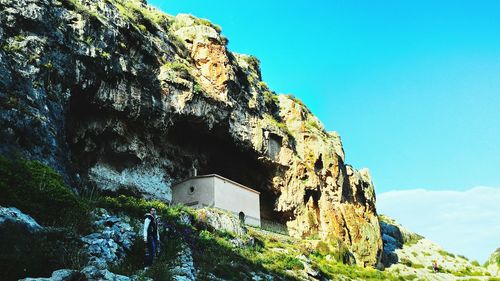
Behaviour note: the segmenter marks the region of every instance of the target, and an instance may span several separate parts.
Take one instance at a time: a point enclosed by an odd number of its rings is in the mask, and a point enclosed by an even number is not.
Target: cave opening
[[[194,120],[185,120],[176,122],[169,130],[165,140],[172,146],[177,148],[178,153],[183,154],[178,156],[172,155],[171,157],[181,157],[190,159],[190,163],[186,163],[185,171],[190,171],[192,167],[196,168],[198,175],[216,174],[237,182],[257,191],[260,192],[260,209],[261,219],[266,220],[283,223],[287,219],[286,215],[275,210],[276,199],[279,195],[274,192],[272,186],[272,178],[276,168],[273,164],[263,163],[258,160],[259,155],[254,151],[236,143],[229,134],[227,124],[224,126],[213,128],[210,131],[202,121]],[[186,173],[182,175],[177,175],[181,180],[191,177],[192,173]]]

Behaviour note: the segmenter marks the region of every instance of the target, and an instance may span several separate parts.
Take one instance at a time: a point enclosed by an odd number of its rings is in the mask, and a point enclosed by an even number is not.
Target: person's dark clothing
[[[146,266],[151,266],[156,255],[158,248],[159,235],[157,219],[152,215],[148,213],[145,216],[144,228],[143,233],[143,237],[147,244],[146,261]]]

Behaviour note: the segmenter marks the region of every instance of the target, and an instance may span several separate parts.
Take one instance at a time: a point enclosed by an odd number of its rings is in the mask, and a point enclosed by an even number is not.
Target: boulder
[[[51,277],[45,278],[28,278],[22,279],[19,281],[69,281],[82,280],[85,276],[79,272],[80,271],[65,269],[60,269],[62,270],[57,270],[52,273]]]
[[[197,210],[197,215],[198,219],[207,224],[207,225],[215,230],[227,231],[237,235],[242,235],[246,233],[246,229],[244,225],[242,225],[238,218],[236,218],[233,214],[226,211],[221,210],[213,208],[205,208]]]
[[[38,224],[32,217],[23,213],[18,209],[14,207],[6,208],[0,206],[0,230],[5,231],[15,231],[16,229],[30,233],[35,233],[43,230],[43,227]]]
[[[177,281],[196,281],[196,270],[193,261],[192,252],[188,245],[181,245],[181,250],[177,254],[175,259],[172,264],[170,271],[172,275],[172,280]]]
[[[129,223],[125,222],[125,220],[116,216],[109,215],[107,211],[103,209],[99,209],[94,212],[95,220],[94,225],[98,231],[90,234],[81,238],[84,244],[84,251],[89,258],[91,264],[100,269],[106,269],[111,264],[116,264],[123,260],[126,255],[126,251],[131,249],[135,238],[137,235]]]

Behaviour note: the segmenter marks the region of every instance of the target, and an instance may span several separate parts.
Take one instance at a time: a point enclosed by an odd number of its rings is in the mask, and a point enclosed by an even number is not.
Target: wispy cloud
[[[377,195],[377,208],[379,213],[387,215],[395,219],[405,227],[430,239],[441,245],[448,251],[464,255],[472,259],[484,262],[495,249],[500,246],[500,188],[479,186],[465,191],[436,191],[421,189],[385,192]]]

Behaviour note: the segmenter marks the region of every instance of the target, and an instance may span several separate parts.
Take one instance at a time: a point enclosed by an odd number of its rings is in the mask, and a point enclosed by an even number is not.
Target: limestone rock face
[[[171,184],[190,176],[194,167],[201,174],[216,173],[261,191],[261,218],[285,223],[294,236],[317,235],[326,240],[341,239],[353,254],[358,264],[374,266],[380,257],[382,243],[375,205],[374,189],[368,170],[358,171],[344,163],[344,153],[340,137],[334,132],[326,132],[317,118],[299,101],[291,96],[275,95],[262,80],[258,59],[229,52],[219,27],[188,15],[168,16],[140,1],[96,0],[28,0],[18,1],[0,0],[0,153],[7,154],[19,151],[26,157],[44,162],[62,174],[70,185],[82,192],[97,189],[105,193],[123,193],[169,201]]]

